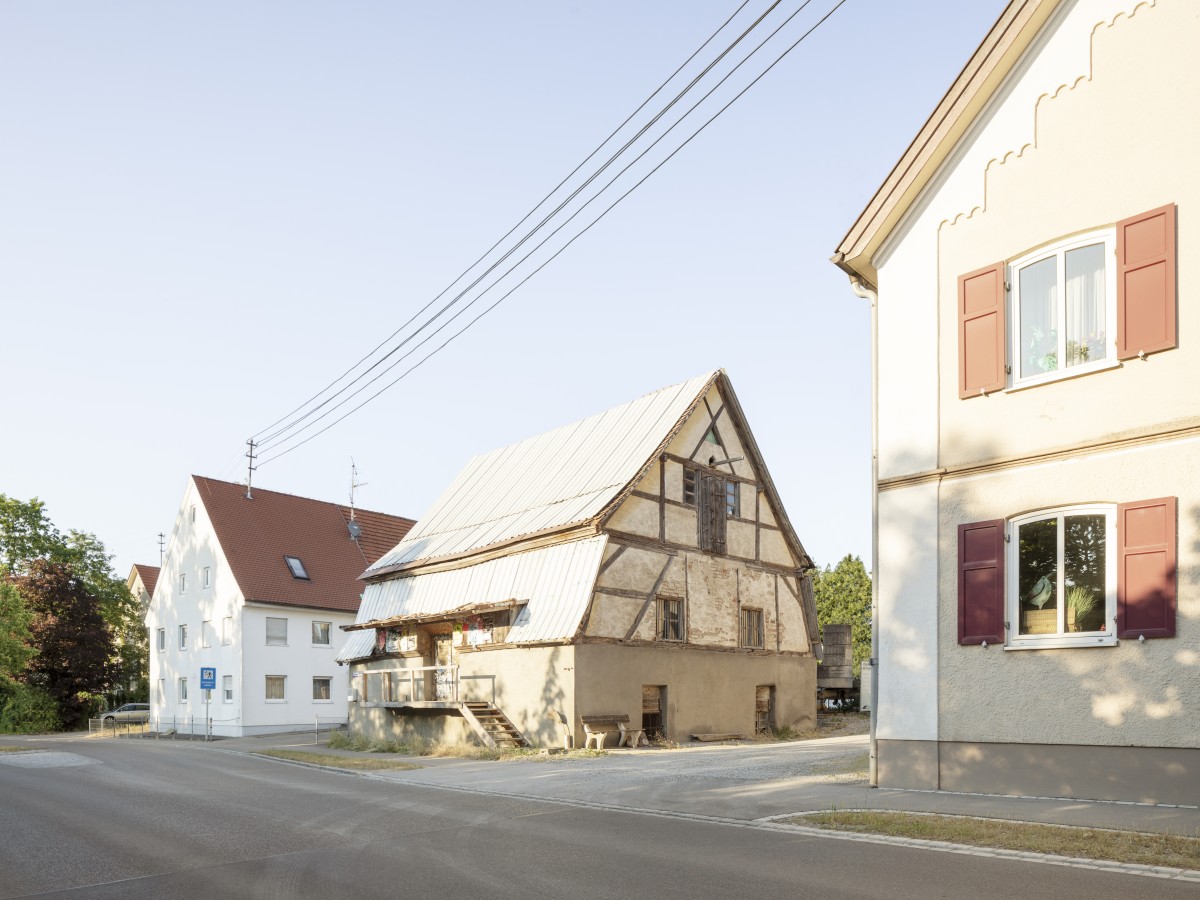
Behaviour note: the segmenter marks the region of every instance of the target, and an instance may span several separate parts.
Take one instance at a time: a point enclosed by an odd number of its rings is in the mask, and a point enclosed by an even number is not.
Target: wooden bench
[[[642,744],[649,745],[643,729],[630,727],[630,717],[626,714],[614,715],[597,715],[581,716],[585,734],[585,749],[591,749],[594,743],[594,749],[603,750],[607,736],[611,731],[604,726],[617,725],[619,737],[617,746],[627,746],[633,749]]]

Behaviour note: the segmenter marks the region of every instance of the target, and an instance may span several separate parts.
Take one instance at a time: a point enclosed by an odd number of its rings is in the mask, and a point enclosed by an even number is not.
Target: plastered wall
[[[1028,467],[944,485],[939,533],[940,553],[946,562],[940,573],[940,650],[939,736],[942,741],[991,741],[1175,747],[1200,747],[1200,491],[1200,438],[1099,454],[1086,458]],[[957,526],[961,523],[1010,517],[1028,511],[1081,502],[1124,502],[1164,496],[1178,497],[1178,576],[1177,637],[1144,641],[1122,640],[1119,646],[1052,650],[1006,650],[1001,646],[957,646]]]
[[[1200,418],[1193,392],[1180,388],[1200,380],[1200,354],[1190,339],[1200,327],[1200,306],[1193,302],[1200,269],[1200,235],[1195,225],[1200,205],[1200,168],[1195,164],[1200,138],[1200,78],[1194,66],[1184,64],[1200,45],[1200,5],[1182,0],[1162,0],[1093,30],[1091,76],[1063,86],[1050,85],[1037,103],[1035,139],[985,166],[986,203],[943,225],[939,242],[941,365],[940,465],[953,466],[991,458],[1016,456],[1143,431],[1180,420]],[[1117,220],[1170,203],[1178,206],[1177,276],[1179,348],[1124,362],[1119,367],[1025,389],[960,400],[957,393],[957,276],[990,264],[1011,261],[1039,247],[1077,233],[1113,225]],[[1109,334],[1115,334],[1117,323],[1109,322]]]

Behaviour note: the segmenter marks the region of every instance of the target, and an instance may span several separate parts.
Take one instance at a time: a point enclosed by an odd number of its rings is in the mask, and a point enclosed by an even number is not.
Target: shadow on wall
[[[563,723],[563,708],[566,694],[562,686],[559,661],[562,654],[562,647],[554,647],[549,654],[541,681],[540,698],[533,704],[533,688],[509,690],[509,685],[515,680],[523,677],[515,666],[502,666],[513,674],[496,677],[495,705],[505,713],[530,744],[536,747],[561,746],[564,730],[570,727]],[[516,648],[504,654],[514,654],[518,660],[521,654],[533,651]]]
[[[1109,486],[1098,480],[1085,497],[1069,487],[1025,488],[1010,475],[939,484],[939,531],[942,556],[938,578],[939,606],[940,697],[930,700],[939,704],[939,739],[1040,744],[1200,747],[1200,717],[1195,713],[1200,694],[1200,570],[1184,564],[1168,575],[1177,579],[1176,637],[1124,641],[1119,646],[1006,652],[1001,648],[957,645],[957,529],[960,524],[992,520],[1075,503],[1117,503],[1143,498],[1110,495]],[[895,589],[899,628],[890,623],[892,665],[904,665],[904,643],[912,626],[904,620],[904,598],[912,588],[905,581],[915,567],[893,564],[887,574],[900,580]],[[1200,506],[1179,509],[1177,552],[1197,558],[1200,548]],[[974,460],[995,457],[984,441],[966,449]],[[891,526],[894,533],[926,525],[900,519]],[[1018,573],[1005,566],[1006,602]],[[918,552],[934,552],[929,542],[919,535],[912,540]],[[896,549],[881,547],[879,556],[895,560]],[[1070,784],[1069,771],[1060,772],[1062,784]]]

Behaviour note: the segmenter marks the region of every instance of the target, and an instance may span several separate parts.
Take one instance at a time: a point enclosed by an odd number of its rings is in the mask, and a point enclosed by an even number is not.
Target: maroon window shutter
[[[1005,312],[1005,265],[1000,263],[960,277],[958,283],[959,362],[959,396],[964,399],[986,392],[1002,390],[1006,387]]]
[[[1176,206],[1172,204],[1117,222],[1117,303],[1118,359],[1125,359],[1176,347]]]
[[[1176,565],[1176,498],[1170,497],[1118,505],[1118,608],[1117,637],[1124,639],[1175,637],[1177,584]]]
[[[960,525],[958,535],[959,559],[958,600],[959,614],[958,618],[959,644],[1003,643],[1004,630],[1004,575],[1005,523],[1003,519],[986,522]]]

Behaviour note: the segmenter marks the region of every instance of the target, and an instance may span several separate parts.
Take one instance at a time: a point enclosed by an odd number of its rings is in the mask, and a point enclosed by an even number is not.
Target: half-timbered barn
[[[366,570],[363,603],[338,660],[351,666],[350,730],[370,737],[400,739],[415,735],[439,741],[583,746],[589,732],[623,730],[674,740],[717,734],[747,735],[781,725],[808,727],[815,723],[816,613],[807,572],[813,565],[790,524],[727,375],[719,370],[651,394],[590,418],[473,459],[401,543]]]

